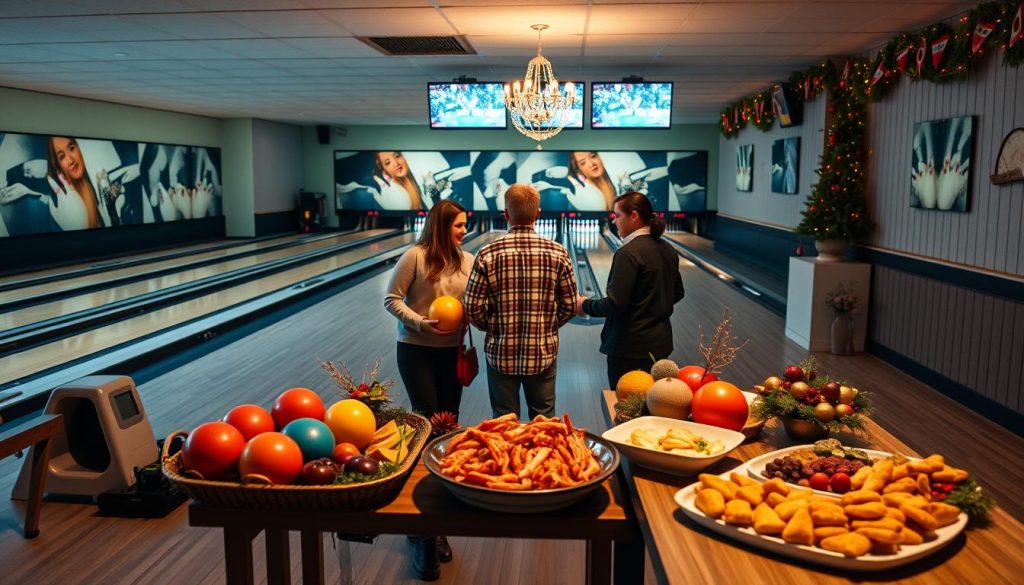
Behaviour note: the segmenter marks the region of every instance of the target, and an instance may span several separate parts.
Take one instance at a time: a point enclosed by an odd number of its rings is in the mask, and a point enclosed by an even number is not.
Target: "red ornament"
[[[833,184],[830,188],[833,193],[836,193],[840,190],[840,186],[837,184]]]
[[[837,138],[835,134],[830,134],[828,140],[828,144],[833,147],[836,143]]]
[[[835,114],[836,113],[838,109],[836,105],[834,104],[829,104],[828,108],[828,112],[831,114]]]

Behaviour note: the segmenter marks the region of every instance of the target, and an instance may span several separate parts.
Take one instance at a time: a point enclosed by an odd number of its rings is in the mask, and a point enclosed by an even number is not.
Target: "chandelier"
[[[538,32],[538,44],[537,55],[529,62],[524,80],[504,85],[505,102],[514,126],[520,133],[537,142],[537,149],[542,150],[541,142],[556,135],[561,132],[568,120],[568,115],[576,99],[574,83],[565,83],[564,92],[559,89],[559,84],[554,76],[551,64],[541,53],[541,32],[549,27],[545,24],[536,24],[530,27]]]

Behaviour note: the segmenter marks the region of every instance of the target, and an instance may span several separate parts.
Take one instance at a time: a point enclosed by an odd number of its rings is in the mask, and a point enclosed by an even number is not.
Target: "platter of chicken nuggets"
[[[969,518],[955,506],[933,500],[925,489],[911,488],[908,477],[916,481],[927,472],[923,462],[913,467],[920,472],[893,479],[893,460],[879,459],[870,466],[851,490],[842,494],[822,493],[787,483],[777,476],[765,481],[752,478],[744,466],[723,475],[701,474],[698,481],[676,492],[675,500],[687,516],[700,524],[741,542],[779,554],[821,565],[859,571],[877,571],[904,565],[934,553],[952,541],[966,526]],[[947,467],[937,455],[923,460],[940,470]]]
[[[599,437],[573,426],[568,416],[548,418],[541,416],[522,424],[514,413],[482,422],[477,425],[439,437],[427,445],[423,458],[428,470],[442,480],[452,494],[469,504],[494,511],[513,513],[533,513],[549,511],[568,506],[582,499],[599,486],[619,466],[619,455],[614,446]]]

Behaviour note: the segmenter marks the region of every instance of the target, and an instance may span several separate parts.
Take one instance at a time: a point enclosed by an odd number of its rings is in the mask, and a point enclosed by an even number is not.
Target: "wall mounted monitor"
[[[586,86],[585,82],[574,82],[575,96],[573,107],[567,112],[566,116],[567,120],[563,130],[583,129],[584,117],[584,107],[586,90]],[[563,90],[564,92],[564,82],[559,82]]]
[[[591,87],[591,127],[595,129],[623,129],[628,128],[667,129],[671,127],[673,82],[592,82]]]
[[[430,125],[431,129],[506,129],[507,123],[503,84],[498,82],[448,82],[448,83],[428,83],[428,98]]]
[[[803,101],[797,96],[788,83],[774,84],[771,92],[773,112],[781,128],[802,125],[803,107]]]

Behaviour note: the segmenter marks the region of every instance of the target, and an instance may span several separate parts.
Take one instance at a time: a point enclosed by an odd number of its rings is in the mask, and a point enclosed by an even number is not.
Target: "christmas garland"
[[[941,22],[929,26],[917,33],[898,35],[883,47],[874,58],[852,75],[849,85],[862,101],[876,102],[885,98],[902,75],[914,81],[925,80],[934,83],[964,82],[980,66],[987,54],[995,48],[1002,48],[1004,65],[1019,68],[1024,60],[1024,0],[997,0],[978,5],[960,17],[955,29]],[[770,103],[770,88],[731,104],[722,111],[720,122],[721,133],[728,138],[734,137],[750,122],[762,131],[770,130],[775,114],[766,106],[760,116],[756,114],[757,103]],[[804,101],[812,99],[824,91],[828,81],[825,74],[831,64],[823,64],[805,71],[793,73],[788,81]]]

